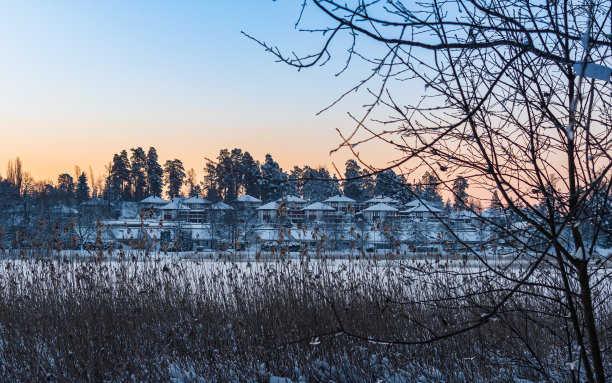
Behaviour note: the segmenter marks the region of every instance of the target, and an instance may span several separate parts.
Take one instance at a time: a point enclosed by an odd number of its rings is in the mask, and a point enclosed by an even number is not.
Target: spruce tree
[[[168,191],[167,191],[169,198],[175,198],[181,196],[181,190],[184,180],[186,176],[183,165],[181,160],[177,159],[172,160],[167,160],[164,166],[165,181],[168,186]]]
[[[147,160],[147,156],[142,148],[138,147],[139,148],[131,148],[131,175],[132,195],[135,200],[139,201],[146,197],[147,191],[147,178],[146,174]]]
[[[463,210],[467,207],[468,201],[468,195],[466,191],[469,186],[468,180],[462,176],[458,176],[454,181],[451,190],[453,194],[453,199],[454,203],[453,208],[458,211]]]
[[[497,190],[494,190],[492,196],[490,206],[491,209],[498,210],[502,210],[505,208],[504,207],[498,195]]]
[[[110,178],[111,190],[113,199],[129,200],[131,197],[130,172],[130,164],[126,150],[122,150],[119,155],[115,154],[112,162]]]
[[[209,162],[206,165],[204,169],[204,180],[203,185],[206,198],[207,199],[212,202],[218,202],[221,198],[221,196],[218,188],[217,177],[217,169],[215,165]]]
[[[188,193],[189,197],[197,197],[201,196],[201,191],[202,193],[201,187],[197,181],[197,176],[194,169],[192,167],[187,173],[187,178],[186,182],[188,190]]]
[[[288,181],[288,175],[282,170],[277,162],[273,160],[272,156],[270,154],[266,154],[264,163],[261,167],[262,179],[263,179],[262,186],[262,198],[265,202],[282,198],[286,191],[286,185]]]
[[[348,159],[345,164],[345,171],[344,175],[345,181],[343,181],[342,186],[343,191],[344,195],[350,198],[354,199],[358,201],[362,200],[365,194],[362,188],[361,181],[356,177],[360,177],[362,173],[361,168],[357,162],[352,159]]]
[[[158,161],[158,155],[156,150],[154,147],[150,147],[147,154],[146,170],[147,184],[147,194],[153,196],[161,197],[164,183],[163,180],[163,169]]]
[[[401,199],[401,193],[403,189],[403,185],[402,180],[392,169],[388,169],[376,175],[374,189],[374,195],[381,195],[397,199]]]
[[[75,186],[73,177],[67,173],[63,173],[58,176],[57,191],[61,198],[66,199],[70,199],[74,198],[74,192]]]
[[[244,152],[243,156],[242,156],[240,165],[243,173],[243,178],[242,182],[243,186],[243,189],[245,193],[258,198],[260,197],[260,182],[261,174],[259,166],[257,162],[253,158],[249,152]]]
[[[430,171],[425,171],[422,177],[422,193],[420,197],[425,200],[431,202],[435,205],[442,207],[443,205],[443,201],[441,196],[438,191],[440,182],[439,178],[433,173],[428,172]]]
[[[90,196],[90,188],[88,185],[87,181],[87,177],[84,172],[82,172],[78,179],[78,183],[77,183],[75,195],[76,199],[79,203],[89,200]]]

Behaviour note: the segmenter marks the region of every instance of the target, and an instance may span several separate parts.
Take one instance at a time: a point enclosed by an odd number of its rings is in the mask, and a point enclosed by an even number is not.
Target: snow
[[[315,202],[303,208],[302,210],[313,211],[336,211],[333,208],[320,202]]]
[[[237,202],[243,202],[256,203],[260,203],[263,202],[259,199],[254,197],[247,194],[244,195],[236,199]]]
[[[164,204],[168,202],[170,202],[157,196],[150,196],[140,201],[141,203],[148,204]]]
[[[379,196],[377,196],[373,198],[367,201],[366,200],[366,204],[381,204],[379,203],[388,204],[397,204],[400,202],[399,201],[389,197]]]
[[[188,204],[196,205],[197,204],[203,205],[208,204],[210,204],[210,201],[207,200],[198,196],[194,196],[196,197],[191,197],[184,200],[183,203]]]
[[[116,240],[139,239],[141,234],[140,229],[130,228],[111,228],[110,230],[113,236]]]
[[[78,212],[76,209],[63,205],[56,205],[50,210],[55,214],[78,214]]]
[[[197,229],[192,229],[191,233],[192,235],[191,236],[193,240],[211,240],[214,238],[210,229],[206,228],[201,228]]]
[[[272,376],[270,378],[270,383],[293,383],[293,381],[291,379],[282,377]]]
[[[234,208],[222,202],[217,202],[219,203],[216,203],[211,206],[211,210],[234,210]]]
[[[161,207],[160,210],[191,210],[189,207],[185,206],[182,202],[176,201],[175,201]]]
[[[336,202],[354,203],[357,201],[353,199],[345,196],[340,195],[336,195],[325,200],[323,202],[329,203]]]
[[[296,196],[290,195],[287,196],[277,199],[276,202],[280,202],[283,201],[292,203],[305,204],[308,202]]]
[[[104,206],[108,202],[101,198],[93,198],[89,200],[81,203],[80,205],[83,206]]]
[[[416,213],[427,212],[438,213],[442,211],[432,206],[422,205],[420,205],[404,211],[401,212],[404,213]]]
[[[387,203],[378,203],[365,209],[363,210],[366,211],[379,211],[396,212],[399,210],[395,208],[386,204]]]
[[[265,242],[272,241],[278,241],[279,239],[279,230],[277,229],[263,229],[261,230],[256,230],[255,233],[256,237],[261,241]],[[287,234],[285,234],[285,239],[289,239]]]
[[[405,207],[416,207],[422,205],[433,205],[433,203],[429,201],[425,200],[414,200],[405,204]]]
[[[260,207],[256,209],[258,210],[277,210],[278,206],[279,206],[278,202],[273,201],[263,205]]]
[[[574,70],[577,75],[590,78],[606,81],[611,81],[612,73],[612,69],[608,67],[590,62],[586,63],[579,61],[574,64]]]

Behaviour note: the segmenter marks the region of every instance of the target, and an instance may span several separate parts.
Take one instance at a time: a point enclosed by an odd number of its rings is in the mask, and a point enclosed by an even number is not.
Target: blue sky
[[[349,155],[345,152],[331,158],[328,153],[339,141],[335,128],[347,131],[353,126],[345,113],[359,108],[364,99],[354,95],[320,117],[314,115],[368,72],[365,66],[356,65],[340,77],[333,76],[343,65],[345,47],[338,45],[338,56],[329,65],[299,72],[275,60],[273,56],[241,34],[243,30],[287,51],[310,52],[318,46],[318,38],[294,30],[301,1],[114,1],[95,2],[73,1],[0,1],[0,120],[3,133],[0,148],[4,161],[18,155],[36,178],[55,178],[58,173],[72,171],[74,164],[86,169],[90,164],[98,174],[116,151],[136,146],[157,146],[162,160],[177,157],[201,174],[205,157],[215,157],[220,149],[238,147],[249,151],[259,160],[269,151],[285,168],[294,165],[331,165],[332,160],[340,167]],[[321,26],[324,20],[312,9],[305,16],[306,25]],[[372,159],[387,159],[388,154],[373,147]]]

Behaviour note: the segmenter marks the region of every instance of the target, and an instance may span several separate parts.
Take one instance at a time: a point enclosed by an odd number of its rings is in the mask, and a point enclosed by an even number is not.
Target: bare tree
[[[498,270],[479,252],[450,230],[455,241],[462,243],[505,288],[476,321],[438,332],[429,339],[397,340],[406,343],[425,343],[483,326],[493,318],[505,320],[508,308],[517,306],[516,315],[527,315],[516,303],[522,295],[544,302],[540,315],[566,318],[567,343],[567,363],[580,366],[570,374],[573,381],[606,382],[606,363],[610,363],[610,327],[603,319],[609,290],[609,257],[597,257],[596,244],[607,229],[601,224],[610,213],[612,136],[611,96],[612,4],[608,1],[584,0],[563,0],[535,2],[524,0],[434,0],[429,2],[304,0],[297,25],[303,24],[302,15],[312,7],[325,16],[325,26],[303,30],[322,40],[320,51],[285,54],[274,46],[255,40],[285,63],[302,69],[329,62],[335,45],[347,45],[346,68],[357,60],[372,66],[371,72],[344,95],[363,89],[372,98],[360,115],[350,114],[355,124],[352,131],[342,133],[339,148],[346,148],[373,172],[380,172],[362,161],[355,145],[379,139],[398,151],[400,157],[387,168],[426,169],[440,180],[440,188],[452,193],[452,184],[460,175],[482,190],[482,200],[490,197],[486,190],[497,192],[516,220],[509,225],[482,218],[515,246],[513,261]],[[401,102],[408,86],[424,89],[421,99],[409,105]],[[341,323],[344,333],[359,336]],[[534,278],[545,269],[549,278]]]

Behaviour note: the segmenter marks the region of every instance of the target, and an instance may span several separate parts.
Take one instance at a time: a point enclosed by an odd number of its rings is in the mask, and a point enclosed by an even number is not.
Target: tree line
[[[220,150],[215,161],[208,161],[203,169],[203,177],[199,180],[194,169],[185,170],[183,162],[176,158],[160,163],[156,148],[151,146],[146,152],[141,146],[114,154],[112,160],[107,164],[104,176],[96,179],[91,168],[88,174],[75,165],[75,174],[63,173],[59,174],[56,182],[34,180],[28,172],[24,170],[20,158],[9,161],[5,179],[0,178],[5,190],[11,189],[12,195],[58,201],[84,202],[92,198],[101,198],[110,202],[139,201],[149,196],[173,198],[199,196],[214,202],[222,201],[231,202],[241,195],[248,194],[264,201],[276,200],[286,195],[295,195],[311,201],[322,201],[334,195],[342,194],[358,201],[363,201],[378,195],[382,195],[396,199],[403,203],[419,198],[440,206],[444,205],[440,190],[440,181],[433,172],[426,171],[418,181],[409,182],[405,174],[397,173],[392,169],[373,174],[366,168],[362,168],[355,159],[346,160],[344,174],[332,174],[323,166],[295,166],[288,171],[283,170],[270,154],[266,154],[263,161],[255,160],[249,152],[238,148]],[[453,201],[446,200],[447,207],[459,209],[472,203],[467,193],[469,185],[466,179],[460,177],[453,185]]]
[[[426,171],[418,182],[410,183],[404,174],[397,174],[392,168],[375,174],[363,168],[353,159],[346,160],[344,173],[340,178],[335,174],[331,174],[325,167],[295,166],[288,171],[283,170],[270,154],[266,154],[263,162],[254,159],[250,153],[238,148],[230,149],[221,149],[215,161],[208,161],[203,170],[204,174],[202,180],[198,180],[194,168],[186,172],[182,161],[178,159],[167,160],[162,167],[159,162],[156,150],[152,146],[147,153],[140,147],[130,149],[131,157],[125,149],[114,156],[113,160],[107,167],[107,174],[103,196],[107,200],[138,201],[149,196],[166,196],[170,198],[199,196],[214,202],[220,201],[231,202],[245,193],[265,201],[275,200],[286,195],[295,195],[311,201],[321,201],[338,194],[343,194],[358,201],[362,201],[380,195],[394,198],[402,202],[408,202],[416,198],[424,199],[441,206],[444,202],[439,189],[440,181],[435,174]],[[470,203],[467,191],[469,184],[465,178],[459,177],[453,184],[453,201],[447,201],[447,206],[456,208],[465,207]]]

